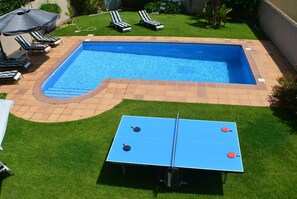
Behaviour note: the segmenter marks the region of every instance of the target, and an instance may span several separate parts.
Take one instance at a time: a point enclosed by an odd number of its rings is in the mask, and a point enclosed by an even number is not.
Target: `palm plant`
[[[224,27],[226,23],[228,18],[227,16],[229,12],[230,13],[232,10],[232,8],[227,8],[224,3],[220,8],[218,12],[218,15],[221,21],[222,23],[223,21],[223,25]]]
[[[232,8],[227,8],[224,3],[223,5],[224,0],[211,0],[204,6],[202,14],[205,17],[209,24],[210,24],[214,27],[219,27],[223,21],[223,25],[225,25],[227,21],[227,14],[232,11]]]

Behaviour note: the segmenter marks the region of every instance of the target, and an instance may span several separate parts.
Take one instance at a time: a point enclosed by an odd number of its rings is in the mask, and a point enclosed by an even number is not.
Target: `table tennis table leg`
[[[165,184],[166,186],[172,190],[176,190],[180,187],[188,184],[185,180],[184,182],[184,177],[183,170],[181,169],[173,168],[175,169],[170,168],[169,169],[165,169],[164,178],[165,179],[160,179],[160,182]]]
[[[162,168],[160,169],[159,178],[159,183],[163,183],[169,188],[171,188],[172,174],[172,170],[167,168],[166,169]],[[163,177],[161,177],[162,175],[163,172]]]
[[[122,164],[122,171],[123,175],[126,175],[126,171],[125,164],[122,163],[121,166]]]
[[[228,172],[223,172],[223,183],[225,184],[227,180],[228,174]]]
[[[180,180],[179,185],[180,186],[189,184],[185,181],[184,180],[184,176],[183,178],[184,174],[183,176],[183,170],[181,170],[180,173],[180,177],[179,182]]]

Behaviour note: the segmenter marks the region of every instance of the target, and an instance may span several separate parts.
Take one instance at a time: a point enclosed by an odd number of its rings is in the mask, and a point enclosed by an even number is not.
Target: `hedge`
[[[19,8],[24,5],[34,0],[1,0],[0,12],[0,16],[5,14],[9,12]]]

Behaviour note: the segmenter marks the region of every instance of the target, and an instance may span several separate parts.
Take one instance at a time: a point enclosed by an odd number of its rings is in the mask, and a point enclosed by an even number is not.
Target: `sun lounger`
[[[112,22],[111,20],[110,25],[111,26],[122,32],[126,32],[131,30],[132,28],[130,27],[132,26],[127,23],[122,21],[121,17],[120,16],[118,11],[111,11],[110,14]]]
[[[56,37],[46,37],[38,31],[36,31],[28,33],[33,37],[34,40],[40,43],[44,43],[56,45],[60,44],[62,42],[60,38]]]
[[[47,53],[48,52],[52,49],[51,48],[49,45],[43,44],[32,44],[27,41],[23,36],[24,35],[18,35],[15,39],[21,46],[24,50],[33,51],[42,51]]]
[[[22,77],[22,74],[16,70],[11,70],[13,71],[8,71],[0,72],[0,80],[3,81],[8,81],[12,80],[17,81]]]
[[[0,163],[0,176],[4,175],[6,172],[10,174],[11,175],[15,174],[6,166],[6,165],[1,162]]]
[[[13,59],[8,59],[6,60],[0,60],[0,69],[17,69],[22,68],[27,69],[30,65],[31,63],[28,61],[20,61]]]
[[[142,11],[138,11],[138,13],[141,19],[140,22],[142,24],[144,24],[149,28],[157,30],[160,30],[164,28],[164,25],[157,21],[152,20],[147,13],[146,10],[140,10]]]

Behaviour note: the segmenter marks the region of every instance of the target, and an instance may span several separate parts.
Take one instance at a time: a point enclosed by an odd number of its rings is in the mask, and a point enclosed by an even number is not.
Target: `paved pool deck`
[[[224,104],[255,106],[271,106],[268,100],[273,85],[277,84],[276,79],[284,74],[293,72],[293,69],[283,55],[271,41],[246,40],[236,39],[200,38],[176,37],[149,37],[131,36],[127,37],[123,36],[73,36],[69,37],[61,37],[64,43],[53,48],[49,54],[35,53],[30,53],[29,56],[32,63],[28,70],[23,72],[23,78],[18,83],[2,85],[0,87],[0,92],[8,93],[7,98],[14,101],[14,106],[11,112],[16,116],[24,119],[39,122],[60,122],[77,120],[94,116],[102,113],[112,108],[118,104],[124,99],[176,102],[201,103]],[[86,39],[93,41],[136,41],[159,42],[213,43],[224,44],[238,44],[242,45],[247,56],[257,83],[256,85],[225,84],[190,82],[158,81],[135,80],[119,79],[105,79],[97,89],[83,96],[70,99],[55,99],[49,98],[43,95],[40,88],[43,82],[59,65],[80,43]]]

